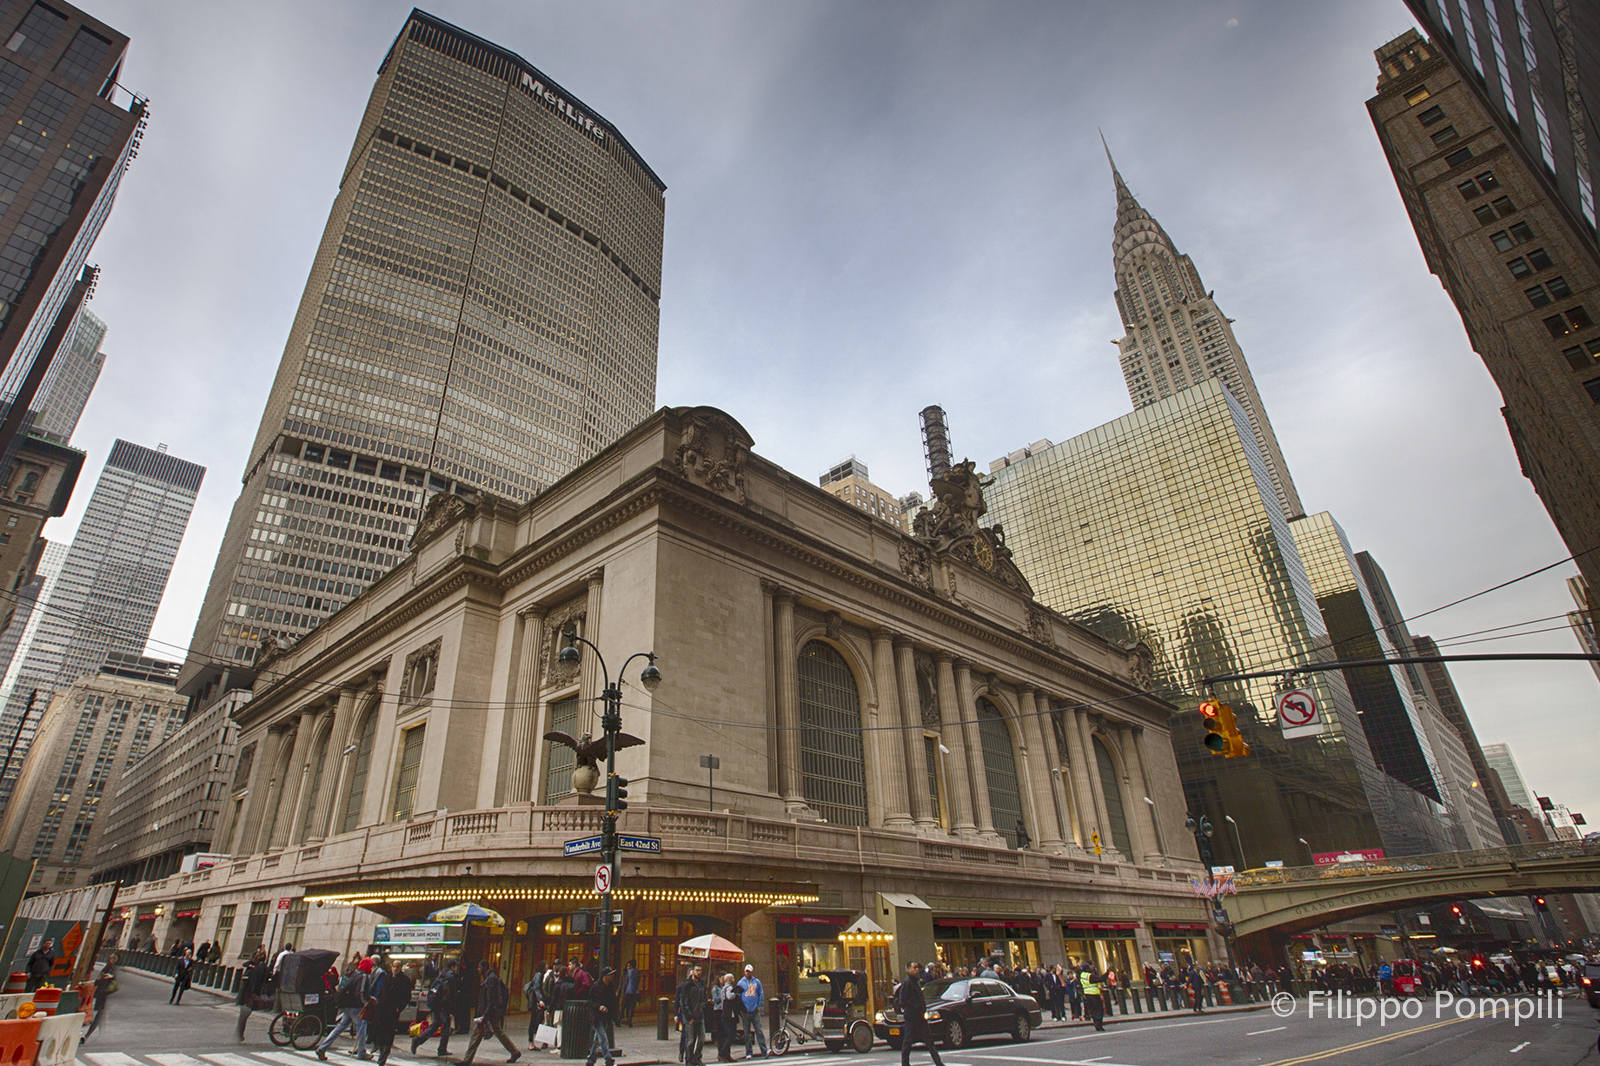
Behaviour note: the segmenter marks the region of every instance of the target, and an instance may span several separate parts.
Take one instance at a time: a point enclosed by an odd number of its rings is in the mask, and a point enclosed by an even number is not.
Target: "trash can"
[[[565,1059],[587,1059],[592,1035],[591,1006],[588,1000],[568,999],[563,1006],[560,1034],[560,1058]]]

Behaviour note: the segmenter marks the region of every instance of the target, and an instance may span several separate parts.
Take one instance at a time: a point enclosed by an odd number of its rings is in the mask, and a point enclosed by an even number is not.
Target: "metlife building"
[[[229,665],[249,668],[262,641],[294,641],[370,586],[404,557],[428,495],[481,490],[509,500],[526,500],[616,440],[654,409],[666,186],[612,125],[518,55],[422,12],[413,10],[381,65],[274,381],[195,633],[182,687],[200,700],[211,698]]]

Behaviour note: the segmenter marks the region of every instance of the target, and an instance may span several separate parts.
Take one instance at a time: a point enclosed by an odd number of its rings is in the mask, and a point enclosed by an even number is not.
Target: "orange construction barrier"
[[[25,992],[28,978],[27,973],[22,971],[12,971],[3,991],[8,994]]]
[[[33,992],[32,997],[39,1015],[53,1015],[57,1013],[60,1004],[62,989],[41,987]]]
[[[39,1044],[38,1037],[42,1019],[33,1018],[26,1020],[0,1020],[0,1066],[31,1066],[37,1055]]]

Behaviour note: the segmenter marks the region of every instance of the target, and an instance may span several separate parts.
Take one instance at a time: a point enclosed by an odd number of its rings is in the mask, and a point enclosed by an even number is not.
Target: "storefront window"
[[[840,919],[820,918],[795,921],[778,921],[777,926],[777,995],[793,995],[795,1008],[808,1010],[817,998],[826,998],[829,989],[815,974],[831,969],[845,968],[846,953],[837,938],[844,927]]]
[[[1195,938],[1167,936],[1163,937],[1157,936],[1153,942],[1157,957],[1157,965],[1170,964],[1175,969],[1185,968],[1193,964],[1206,965],[1210,962],[1207,941],[1203,938]]]
[[[1009,966],[1038,966],[1041,960],[1038,942],[1039,928],[983,923],[979,920],[945,919],[935,921],[934,932],[937,961],[953,972],[961,970],[979,974],[986,964],[1002,963]]]
[[[1087,962],[1099,973],[1114,970],[1129,983],[1135,978],[1142,980],[1142,964],[1138,952],[1134,929],[1098,928],[1091,923],[1075,926],[1069,923],[1063,929],[1064,951],[1071,965],[1077,966]]]

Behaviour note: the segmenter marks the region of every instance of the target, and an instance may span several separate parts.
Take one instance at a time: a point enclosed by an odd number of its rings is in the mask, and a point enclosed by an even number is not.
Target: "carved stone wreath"
[[[701,407],[685,410],[681,442],[675,454],[675,462],[680,474],[712,491],[741,503],[747,499],[744,466],[754,440],[732,419],[714,408]]]
[[[911,582],[928,591],[934,591],[933,554],[926,548],[912,540],[902,540],[899,553],[899,561],[901,570]]]
[[[1031,600],[1027,606],[1027,626],[1029,635],[1035,640],[1051,647],[1056,647],[1054,627],[1051,621],[1049,611]]]
[[[460,519],[468,511],[468,504],[461,497],[451,493],[439,493],[430,500],[411,542],[413,550],[424,545]]]

